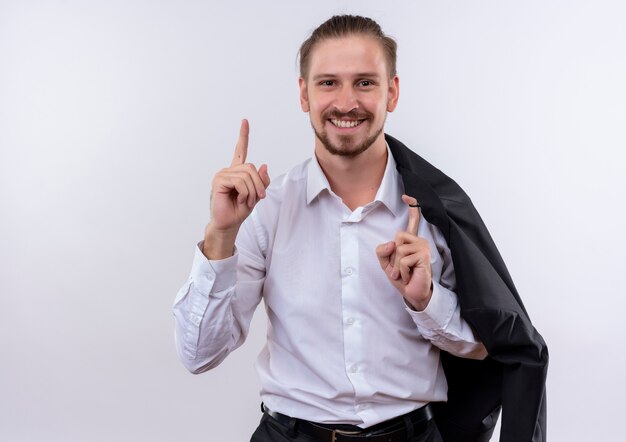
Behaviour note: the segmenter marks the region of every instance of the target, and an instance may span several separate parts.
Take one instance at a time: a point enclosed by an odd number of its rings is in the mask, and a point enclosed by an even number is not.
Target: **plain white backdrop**
[[[549,345],[551,356],[548,384],[549,441],[621,441],[626,371],[624,313],[626,159],[626,5],[620,1],[312,1],[0,1],[0,441],[247,441],[260,417],[257,379],[252,365],[265,337],[264,311],[258,309],[248,342],[214,370],[196,377],[186,372],[174,354],[172,304],[176,292],[187,278],[195,246],[208,219],[209,184],[215,171],[229,164],[241,117],[251,120],[250,161],[267,163],[274,178],[313,153],[313,137],[307,116],[298,107],[296,50],[312,29],[333,14],[349,12],[372,16],[398,41],[401,94],[398,109],[388,117],[387,130],[458,181],[472,197],[500,249],[535,324]]]

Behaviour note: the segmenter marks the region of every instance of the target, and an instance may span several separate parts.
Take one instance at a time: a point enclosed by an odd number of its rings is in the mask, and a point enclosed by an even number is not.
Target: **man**
[[[212,184],[211,220],[197,249],[190,280],[179,292],[174,306],[178,355],[189,370],[197,374],[216,366],[245,340],[254,310],[263,297],[269,319],[267,343],[257,362],[264,415],[251,441],[392,441],[489,440],[502,403],[505,407],[502,440],[544,440],[544,385],[547,356],[545,345],[530,323],[495,247],[466,195],[448,178],[383,131],[386,114],[395,110],[399,96],[399,80],[395,70],[396,45],[371,18],[337,15],[318,27],[300,49],[300,99],[303,112],[308,112],[315,135],[315,156],[270,184],[267,165],[256,166],[246,163],[249,127],[244,119],[231,166],[217,173]]]

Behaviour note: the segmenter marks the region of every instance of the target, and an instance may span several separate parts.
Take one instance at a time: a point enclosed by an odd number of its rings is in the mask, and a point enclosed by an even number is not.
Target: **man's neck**
[[[387,149],[383,134],[365,151],[355,157],[347,157],[331,154],[317,139],[315,151],[316,156],[333,192],[338,195],[349,209],[353,210],[360,206],[364,206],[373,200],[382,181],[387,161]]]

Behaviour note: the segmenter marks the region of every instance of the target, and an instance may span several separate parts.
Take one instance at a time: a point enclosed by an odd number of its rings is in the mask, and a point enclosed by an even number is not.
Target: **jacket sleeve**
[[[545,428],[546,420],[545,389],[548,361],[548,349],[542,337],[533,326],[501,257],[481,218],[470,202],[463,203],[446,201],[448,213],[452,215],[450,219],[450,246],[457,274],[458,293],[463,317],[472,326],[483,342],[491,359],[500,367],[502,374],[500,382],[503,419],[500,438],[500,442],[542,442],[546,440]]]

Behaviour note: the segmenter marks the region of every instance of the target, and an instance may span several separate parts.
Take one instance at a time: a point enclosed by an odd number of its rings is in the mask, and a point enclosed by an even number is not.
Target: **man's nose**
[[[338,94],[335,100],[335,106],[339,112],[346,113],[354,109],[358,109],[358,103],[356,97],[355,91],[350,87],[343,86],[339,89]]]

